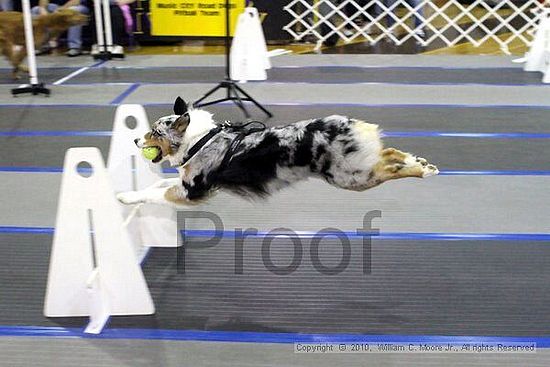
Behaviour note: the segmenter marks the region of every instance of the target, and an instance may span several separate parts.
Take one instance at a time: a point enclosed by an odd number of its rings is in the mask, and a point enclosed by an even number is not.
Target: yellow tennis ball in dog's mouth
[[[146,147],[141,150],[143,157],[149,160],[153,160],[154,159],[158,156],[160,152],[158,147],[151,146],[153,147]]]

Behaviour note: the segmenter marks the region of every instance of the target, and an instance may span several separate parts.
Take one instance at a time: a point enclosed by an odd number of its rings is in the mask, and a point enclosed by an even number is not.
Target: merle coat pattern
[[[218,190],[225,190],[247,198],[262,198],[297,181],[313,177],[321,178],[331,185],[348,190],[363,191],[389,180],[406,177],[427,177],[438,173],[437,168],[425,160],[392,148],[383,149],[378,126],[356,119],[336,115],[245,133],[241,140],[236,140],[242,131],[228,127],[215,134],[197,153],[188,159],[189,150],[203,137],[216,127],[211,114],[203,110],[191,109],[178,96],[174,108],[175,114],[161,118],[154,123],[152,131],[143,138],[134,140],[139,148],[154,146],[159,148],[159,153],[152,162],[160,162],[166,159],[179,170],[179,179],[164,180],[144,190],[122,193],[117,196],[125,204],[154,203],[182,207],[204,200]]]

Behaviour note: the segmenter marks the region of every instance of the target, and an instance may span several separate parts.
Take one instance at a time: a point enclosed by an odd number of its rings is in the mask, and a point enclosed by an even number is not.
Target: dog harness
[[[185,165],[190,160],[215,136],[222,131],[234,132],[238,134],[236,136],[232,141],[229,148],[225,154],[220,167],[223,168],[230,162],[231,158],[238,148],[244,137],[250,134],[262,131],[266,129],[266,125],[259,121],[251,121],[244,124],[233,125],[227,121],[222,124],[212,129],[191,147],[187,153],[186,157],[184,157],[180,166]],[[260,125],[255,127],[249,125],[255,125],[253,124]]]

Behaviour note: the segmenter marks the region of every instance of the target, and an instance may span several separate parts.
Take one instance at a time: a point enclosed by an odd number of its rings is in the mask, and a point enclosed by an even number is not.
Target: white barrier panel
[[[151,129],[144,109],[141,105],[129,104],[119,106],[116,111],[108,159],[108,171],[112,180],[115,192],[141,190],[156,183],[164,178],[161,169],[160,165],[152,163],[141,156],[140,151],[134,143],[134,139],[141,137]],[[128,224],[128,230],[135,245],[136,256],[140,260],[144,255],[147,247],[178,247],[177,228],[177,214],[175,210],[160,205],[148,204],[139,207],[135,216]],[[134,207],[120,205],[124,217],[128,216]],[[135,128],[128,128],[127,121],[129,117],[134,117],[136,124]]]
[[[55,232],[52,247],[44,307],[44,315],[48,317],[61,317],[90,316],[91,320],[86,332],[99,333],[111,315],[134,315],[153,314],[155,310],[144,276],[136,260],[130,239],[124,226],[119,204],[115,197],[111,183],[100,152],[97,148],[71,148],[66,152],[57,213]],[[91,176],[85,177],[76,171],[80,162],[87,162],[91,167]]]
[[[251,7],[247,7],[242,14],[239,15],[230,53],[231,63],[230,75],[233,80],[237,80],[242,82],[250,80],[267,80],[266,70],[271,68],[266,42],[258,12],[256,8]]]
[[[530,49],[525,58],[526,63],[524,69],[526,71],[538,71],[543,73],[543,83],[550,83],[550,10],[546,9],[539,14],[540,19],[533,42]]]
[[[433,43],[450,46],[469,41],[476,47],[488,41],[496,42],[504,52],[509,53],[509,46],[513,41],[529,45],[531,40],[527,31],[535,26],[536,20],[531,10],[543,9],[544,5],[540,0],[526,0],[521,2],[510,0],[473,0],[469,2],[458,0],[291,0],[284,8],[294,19],[283,28],[299,41],[307,36],[315,38],[318,42],[318,48],[324,42],[330,39],[342,39],[345,43],[357,40],[364,40],[374,44],[385,38],[399,46],[412,39],[424,47]]]

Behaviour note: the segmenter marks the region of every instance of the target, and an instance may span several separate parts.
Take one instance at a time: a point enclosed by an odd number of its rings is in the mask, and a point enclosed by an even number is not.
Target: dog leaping
[[[247,198],[263,198],[298,181],[312,177],[319,178],[334,186],[347,190],[364,191],[391,180],[409,177],[425,178],[439,173],[436,166],[428,163],[425,159],[391,148],[384,149],[378,125],[339,115],[296,122],[288,125],[268,128],[254,126],[246,127],[215,123],[212,114],[204,110],[189,108],[179,96],[174,103],[174,115],[162,117],[154,123],[150,132],[134,141],[138,148],[156,148],[156,156],[151,159],[156,164],[166,160],[179,171],[179,178],[162,180],[144,190],[119,193],[116,197],[124,204],[149,203],[167,205],[177,208],[184,208],[207,199],[218,190],[228,191]]]

